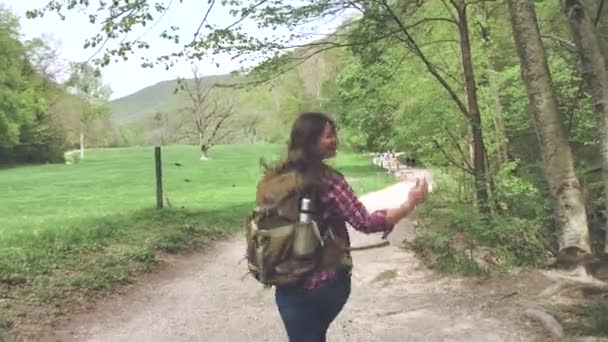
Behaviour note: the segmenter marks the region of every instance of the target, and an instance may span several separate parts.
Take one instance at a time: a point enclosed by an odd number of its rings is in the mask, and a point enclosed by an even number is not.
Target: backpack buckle
[[[325,244],[325,240],[320,231],[317,224],[313,220],[312,228],[313,232],[319,241],[320,244],[323,248]]]
[[[326,240],[331,239],[331,240],[335,240],[335,236],[331,227],[329,227],[325,230],[325,234],[323,234],[322,243],[323,244]]]

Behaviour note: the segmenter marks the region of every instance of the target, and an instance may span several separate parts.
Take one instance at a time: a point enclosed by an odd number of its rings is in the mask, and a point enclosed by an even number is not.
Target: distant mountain
[[[130,95],[111,101],[109,104],[112,120],[117,123],[122,123],[139,120],[156,112],[172,112],[178,109],[182,106],[184,98],[184,94],[179,92],[174,94],[177,84],[177,80],[161,81],[156,84],[142,89]],[[226,82],[231,79],[231,75],[214,75],[205,77],[204,78],[205,83],[210,86],[217,82]]]

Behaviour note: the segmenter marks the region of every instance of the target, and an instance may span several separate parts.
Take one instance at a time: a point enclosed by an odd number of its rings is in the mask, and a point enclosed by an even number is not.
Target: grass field
[[[113,286],[131,282],[138,273],[155,270],[159,251],[173,253],[202,246],[213,240],[241,229],[244,218],[253,205],[255,186],[260,170],[258,161],[262,157],[272,161],[281,155],[282,146],[258,144],[219,146],[210,151],[210,161],[198,161],[198,148],[190,146],[172,146],[163,148],[163,168],[164,188],[172,207],[156,211],[153,147],[89,150],[82,163],[71,165],[45,165],[0,170],[0,328],[10,328],[15,321],[33,321],[45,316],[46,323],[51,324],[72,305],[80,305]],[[351,185],[359,193],[375,190],[392,181],[372,165],[366,157],[352,154],[341,154],[333,164],[352,179]],[[38,316],[30,311],[37,306]]]

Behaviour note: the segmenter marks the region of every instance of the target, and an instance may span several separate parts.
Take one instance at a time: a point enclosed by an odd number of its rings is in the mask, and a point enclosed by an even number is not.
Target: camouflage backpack
[[[304,193],[304,184],[303,177],[297,171],[290,171],[281,174],[266,176],[258,184],[256,198],[256,207],[247,219],[245,230],[247,248],[246,255],[249,273],[262,284],[269,286],[285,285],[296,282],[317,269],[321,260],[321,252],[325,242],[324,229],[320,228],[312,215],[312,220],[304,223],[299,221],[300,204],[303,197],[310,198],[313,210],[315,204],[314,195]]]

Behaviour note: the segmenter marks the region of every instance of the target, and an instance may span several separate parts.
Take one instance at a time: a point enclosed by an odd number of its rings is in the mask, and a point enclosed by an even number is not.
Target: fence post
[[[156,145],[155,150],[155,160],[156,182],[156,195],[157,209],[163,209],[163,199],[162,178],[162,174],[161,151],[161,147]]]

